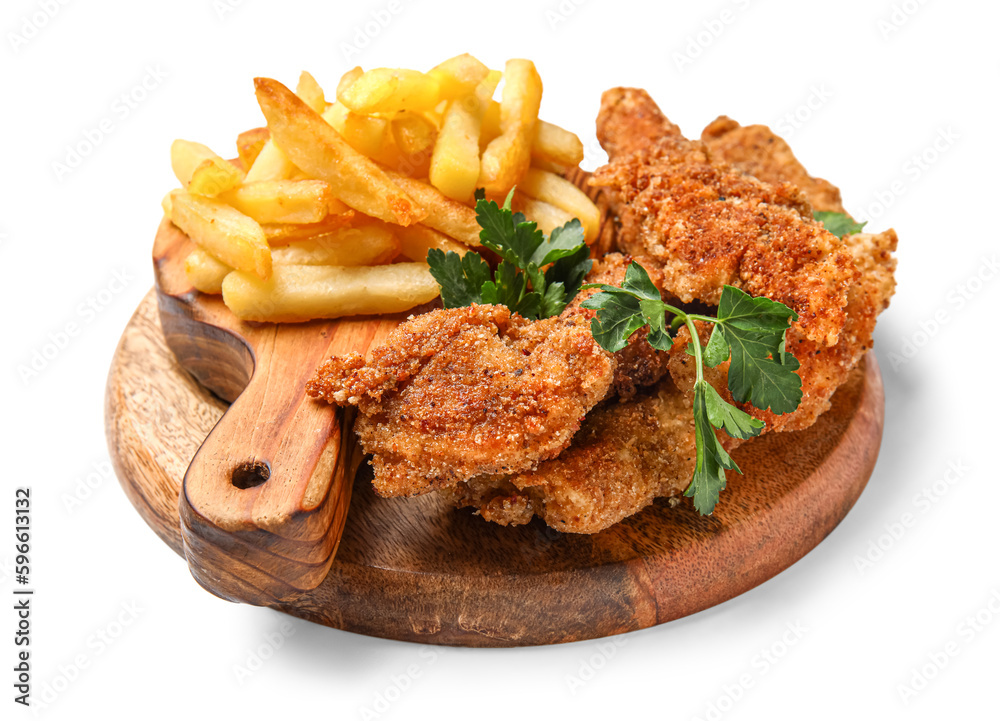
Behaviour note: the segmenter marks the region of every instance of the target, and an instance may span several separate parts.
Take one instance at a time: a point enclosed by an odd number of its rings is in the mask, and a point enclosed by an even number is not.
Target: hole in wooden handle
[[[269,464],[265,461],[255,461],[243,462],[235,467],[232,472],[231,479],[233,486],[240,489],[247,489],[256,487],[261,485],[269,479],[271,472]]]

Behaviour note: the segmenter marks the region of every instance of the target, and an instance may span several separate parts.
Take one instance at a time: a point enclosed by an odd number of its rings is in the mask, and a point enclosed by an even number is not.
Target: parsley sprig
[[[719,441],[714,429],[724,430],[733,438],[746,439],[760,434],[765,424],[724,400],[704,378],[703,363],[714,368],[729,358],[728,386],[735,400],[741,403],[749,401],[756,408],[782,414],[797,409],[802,397],[801,378],[795,373],[800,364],[785,348],[785,333],[798,315],[784,304],[762,297],[755,298],[732,286],[724,286],[716,317],[686,312],[665,302],[644,268],[637,261],[628,265],[622,287],[600,284],[586,284],[582,288],[600,288],[599,292],[584,301],[582,307],[598,311],[592,322],[592,335],[602,347],[611,352],[623,350],[632,334],[648,325],[647,340],[652,347],[664,351],[671,349],[676,331],[683,325],[688,328],[691,339],[687,352],[694,357],[696,372],[693,407],[696,441],[696,468],[685,495],[693,498],[696,509],[705,516],[712,512],[726,483],[725,470],[741,471]],[[713,329],[706,345],[702,347],[695,321],[713,324]],[[667,313],[673,316],[668,325]]]
[[[813,214],[814,219],[819,222],[831,233],[841,238],[845,236],[861,232],[867,222],[857,223],[848,214],[828,211],[814,211]]]
[[[445,309],[478,304],[500,304],[528,319],[538,319],[558,315],[577,294],[592,264],[580,221],[575,219],[554,230],[548,237],[522,214],[512,212],[513,189],[501,208],[495,201],[488,201],[477,191],[477,220],[481,227],[480,241],[502,258],[494,274],[486,261],[476,253],[470,252],[462,256],[452,251],[429,250],[427,260],[432,275],[441,287],[441,297]]]

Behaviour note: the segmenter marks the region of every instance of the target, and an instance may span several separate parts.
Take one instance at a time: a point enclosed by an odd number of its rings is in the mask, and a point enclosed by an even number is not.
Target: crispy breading
[[[824,179],[812,177],[794,155],[787,142],[764,125],[743,126],[726,116],[720,116],[703,130],[701,138],[709,150],[713,160],[726,163],[746,174],[773,185],[788,182],[799,188],[806,197],[814,210],[845,213],[839,189]]]
[[[568,448],[556,458],[541,464],[537,469],[506,477],[482,477],[459,484],[445,492],[458,507],[473,507],[484,519],[504,525],[521,525],[537,515],[553,528],[569,533],[595,533],[646,507],[657,497],[678,495],[690,484],[695,462],[695,437],[692,415],[684,397],[667,377],[655,390],[622,403],[606,403],[591,412]]]
[[[383,496],[416,495],[482,474],[517,473],[555,456],[568,445],[586,413],[610,391],[616,364],[612,356],[595,343],[585,318],[553,318],[531,323],[501,306],[476,306],[430,312],[410,319],[399,326],[367,362],[358,354],[328,360],[306,386],[309,395],[342,405],[356,405],[360,412],[354,427],[364,450],[372,454],[376,489]]]
[[[645,91],[619,88],[604,93],[597,133],[611,160],[594,174],[592,184],[611,189],[618,199],[619,247],[633,255],[646,255],[655,259],[663,272],[664,288],[685,302],[700,301],[717,305],[724,285],[733,285],[754,296],[764,296],[785,303],[799,314],[798,326],[809,340],[833,345],[844,325],[848,289],[859,275],[842,243],[813,219],[811,206],[800,190],[790,183],[768,184],[715,160],[702,142],[687,140],[662,114]]]

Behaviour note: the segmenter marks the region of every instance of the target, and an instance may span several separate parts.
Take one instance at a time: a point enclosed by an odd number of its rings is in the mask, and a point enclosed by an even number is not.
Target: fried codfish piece
[[[800,330],[812,341],[833,346],[846,321],[847,292],[859,274],[841,241],[812,219],[812,209],[804,194],[792,183],[768,184],[714,158],[703,143],[683,138],[676,126],[669,122],[644,90],[617,88],[603,94],[597,134],[611,161],[596,172],[590,183],[610,190],[616,199],[619,222],[618,245],[624,252],[652,257],[662,272],[664,288],[685,303],[696,300],[717,305],[724,285],[733,285],[754,296],[764,296],[785,303],[798,313]]]
[[[770,184],[776,185],[786,182],[793,184],[801,190],[814,210],[845,213],[839,189],[828,181],[811,176],[795,156],[787,142],[764,125],[743,126],[726,116],[720,116],[703,130],[701,139],[707,147],[713,160],[724,162],[744,173]]]
[[[614,357],[598,346],[584,317],[554,318],[532,322],[511,313],[506,307],[484,305],[436,311],[411,318],[399,326],[366,362],[358,353],[328,360],[307,385],[308,395],[341,405],[357,405],[359,413],[355,426],[362,448],[373,457],[375,491],[384,496],[416,495],[484,474],[507,474],[525,471],[560,453],[569,443],[587,412],[610,392],[616,365]]]
[[[621,403],[606,403],[591,411],[569,447],[556,458],[543,463],[535,470],[507,476],[485,476],[462,482],[444,492],[457,507],[471,507],[486,520],[503,525],[522,525],[537,515],[553,528],[568,533],[597,533],[649,505],[656,497],[680,495],[691,481],[696,458],[693,419],[685,397],[667,377],[654,389]]]

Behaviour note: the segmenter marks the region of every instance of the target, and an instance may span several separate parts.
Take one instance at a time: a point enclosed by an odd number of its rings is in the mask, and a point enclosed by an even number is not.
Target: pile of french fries
[[[256,95],[268,125],[238,135],[236,160],[228,161],[200,143],[177,139],[171,147],[172,169],[182,186],[163,198],[164,213],[197,245],[184,265],[192,285],[202,293],[219,294],[236,317],[252,321],[292,322],[349,315],[401,312],[435,299],[439,289],[425,261],[431,247],[462,254],[480,246],[473,198],[477,188],[501,202],[515,186],[514,206],[547,233],[576,217],[581,221],[589,244],[596,240],[600,213],[587,196],[562,176],[583,159],[583,146],[576,134],[537,119],[543,86],[532,61],[511,59],[501,74],[467,54],[448,59],[428,72],[383,68],[366,71],[356,67],[341,78],[332,103],[313,76],[303,71],[294,93],[275,79],[256,78]],[[501,101],[493,100],[502,78]]]

